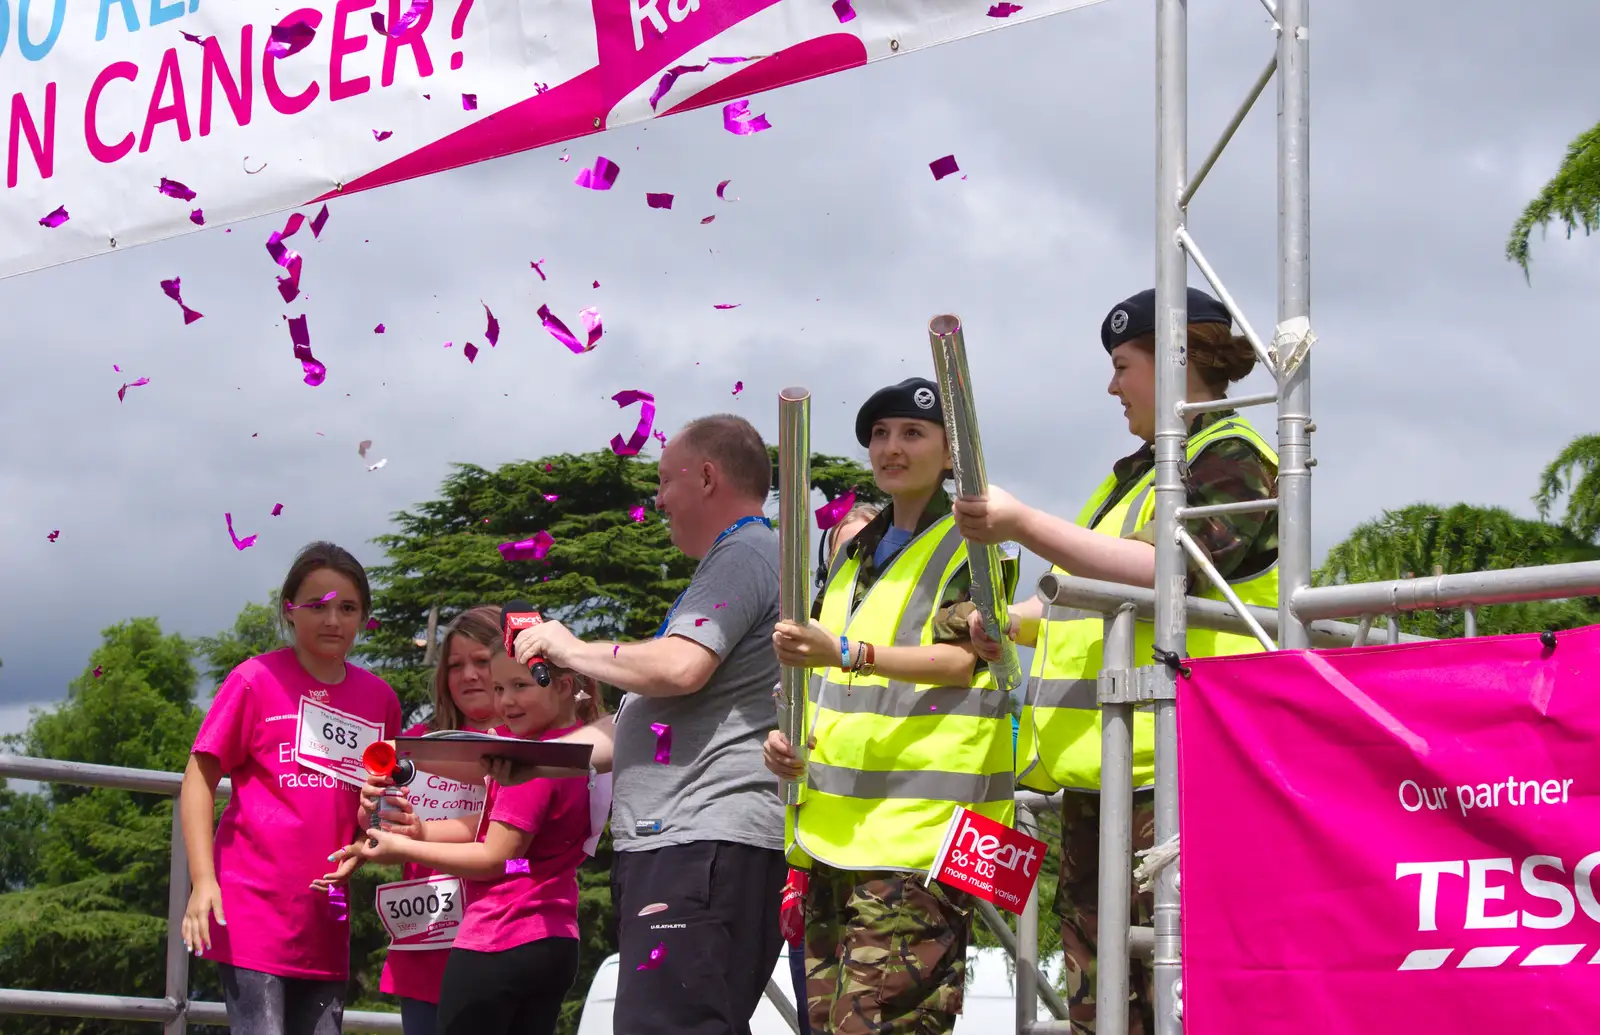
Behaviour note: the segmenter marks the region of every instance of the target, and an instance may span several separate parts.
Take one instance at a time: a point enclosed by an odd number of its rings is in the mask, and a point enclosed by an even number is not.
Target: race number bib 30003
[[[421,880],[404,881],[380,885],[377,889],[376,902],[381,922],[391,938],[391,950],[425,950],[447,948],[453,943],[464,914],[464,907],[461,882],[457,877],[436,876]]]
[[[300,702],[298,728],[294,754],[295,760],[306,768],[332,776],[357,786],[365,784],[366,774],[362,762],[362,754],[369,745],[384,738],[382,726],[351,714],[316,703],[303,697]]]

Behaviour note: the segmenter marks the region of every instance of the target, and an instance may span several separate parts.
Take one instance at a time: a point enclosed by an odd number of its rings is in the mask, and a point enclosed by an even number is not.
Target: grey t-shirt
[[[717,654],[719,665],[701,690],[683,697],[657,698],[628,694],[616,719],[612,829],[615,850],[642,851],[699,841],[720,840],[781,851],[784,825],[777,778],[763,766],[762,749],[767,733],[778,725],[774,689],[780,670],[770,638],[779,613],[779,545],[776,533],[761,522],[751,522],[717,543],[700,563],[664,634],[692,640]],[[654,722],[670,726],[672,743],[669,764],[658,764]]]

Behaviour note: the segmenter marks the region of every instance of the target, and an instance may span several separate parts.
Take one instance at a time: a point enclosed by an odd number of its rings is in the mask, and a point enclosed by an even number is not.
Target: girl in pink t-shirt
[[[189,951],[217,960],[231,1030],[249,1035],[339,1035],[349,960],[349,921],[341,874],[325,876],[329,852],[346,843],[362,826],[359,789],[365,783],[360,758],[366,744],[393,737],[402,720],[396,693],[378,677],[345,661],[372,605],[366,572],[351,554],[329,542],[306,546],[291,566],[280,593],[293,645],[247,660],[232,671],[219,687],[197,735],[182,785],[179,808],[193,886],[181,931]],[[225,772],[231,779],[231,797],[214,832],[212,827],[216,787]]]
[[[589,781],[581,777],[537,778],[516,786],[502,786],[491,780],[482,822],[455,819],[417,823],[384,810],[394,829],[368,831],[367,836],[345,851],[371,861],[416,863],[463,878],[466,901],[465,912],[444,972],[438,1011],[438,1035],[549,1035],[554,1032],[561,1002],[575,979],[578,964],[577,873],[592,833]],[[491,663],[497,707],[508,734],[531,739],[549,739],[570,733],[598,713],[598,689],[575,674],[552,667],[550,686],[540,687],[526,666],[497,651]]]
[[[440,661],[432,677],[433,714],[430,721],[404,731],[406,736],[461,729],[486,732],[499,723],[490,665],[493,653],[503,653],[498,607],[478,607],[462,613],[445,629],[440,644]],[[386,958],[379,985],[381,992],[399,997],[404,1035],[435,1035],[437,1028],[437,1004],[451,942],[448,936],[430,940],[441,947],[417,949],[403,948],[404,940],[391,946]],[[472,787],[419,772],[407,788],[400,811],[435,818],[469,815],[475,823],[483,810],[483,781]],[[430,894],[461,892],[459,878],[437,875],[433,869],[412,862],[404,865],[401,883],[378,888],[380,917],[386,909],[399,914],[399,899],[418,889]]]

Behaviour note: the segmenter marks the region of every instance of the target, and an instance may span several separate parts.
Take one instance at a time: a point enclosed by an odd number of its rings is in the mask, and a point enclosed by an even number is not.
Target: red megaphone
[[[386,741],[375,741],[364,750],[362,760],[365,770],[374,776],[389,777],[396,786],[407,786],[413,779],[416,772],[414,764],[408,759],[399,759],[392,744]]]

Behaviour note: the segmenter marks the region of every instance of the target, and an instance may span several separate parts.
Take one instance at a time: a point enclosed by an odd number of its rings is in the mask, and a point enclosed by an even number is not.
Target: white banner
[[[740,101],[758,92],[1098,1],[1030,0],[1021,5],[985,0],[586,0],[316,0],[299,9],[233,0],[0,0],[0,94],[7,147],[5,204],[0,207],[0,277],[497,157],[690,108]],[[764,129],[759,106],[724,113],[730,132]],[[596,185],[610,187],[602,165]]]

